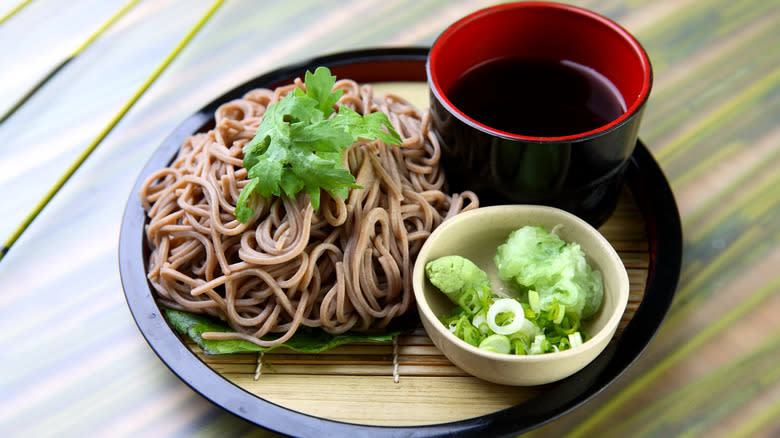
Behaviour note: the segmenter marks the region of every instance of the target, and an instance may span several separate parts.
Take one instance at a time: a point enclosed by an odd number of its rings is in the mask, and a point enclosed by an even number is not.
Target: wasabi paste
[[[426,264],[425,269],[426,276],[433,285],[450,298],[453,303],[459,304],[464,294],[472,290],[480,291],[485,287],[489,288],[490,282],[486,272],[482,270],[471,261],[463,257],[455,255],[441,257]]]

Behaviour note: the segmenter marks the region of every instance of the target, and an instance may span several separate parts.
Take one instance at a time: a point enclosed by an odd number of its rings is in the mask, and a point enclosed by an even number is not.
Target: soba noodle
[[[205,339],[241,339],[266,347],[285,342],[301,327],[319,327],[332,334],[385,327],[394,318],[407,312],[413,303],[411,273],[414,260],[427,235],[445,219],[479,205],[474,193],[445,194],[445,175],[439,166],[440,146],[430,129],[430,117],[397,95],[374,97],[371,86],[340,79],[334,87],[345,90],[338,105],[346,105],[360,113],[384,111],[404,141],[400,147],[387,145],[380,141],[358,141],[345,151],[344,162],[363,189],[352,189],[347,200],[323,192],[320,208],[315,212],[303,191],[293,199],[286,197],[267,199],[257,195],[253,218],[245,224],[237,221],[233,213],[240,190],[247,184],[247,172],[242,165],[242,147],[253,138],[266,108],[296,87],[305,87],[299,79],[290,85],[273,90],[257,89],[216,109],[214,129],[188,137],[171,165],[147,177],[139,194],[150,219],[145,230],[149,245],[148,277],[162,305],[175,309],[212,315],[227,321],[235,332],[216,332],[204,334]],[[266,334],[276,339],[261,340]]]

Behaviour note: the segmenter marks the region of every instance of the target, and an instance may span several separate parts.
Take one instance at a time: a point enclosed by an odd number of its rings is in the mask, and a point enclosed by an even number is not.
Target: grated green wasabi
[[[522,294],[534,289],[538,295],[538,310],[549,310],[554,303],[565,306],[565,312],[586,320],[592,318],[600,307],[603,297],[603,282],[601,274],[590,267],[579,244],[565,242],[553,232],[549,233],[542,226],[526,226],[511,233],[507,241],[498,247],[494,260],[498,270],[499,277],[512,285]]]

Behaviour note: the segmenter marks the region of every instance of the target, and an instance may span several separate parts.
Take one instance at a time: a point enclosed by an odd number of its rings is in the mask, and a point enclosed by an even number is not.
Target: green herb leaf
[[[340,98],[343,93],[342,89],[332,91],[336,81],[336,77],[330,75],[330,70],[324,67],[320,67],[316,69],[314,74],[308,71],[305,74],[304,82],[306,87],[306,91],[299,89],[295,90],[296,95],[301,96],[305,95],[318,102],[318,108],[323,114],[325,118],[331,115],[334,111],[333,107]]]
[[[192,341],[198,344],[205,354],[213,355],[252,352],[264,352],[283,347],[302,353],[318,353],[346,343],[372,343],[391,342],[393,337],[402,333],[412,330],[417,323],[410,318],[396,318],[384,333],[372,334],[349,332],[339,335],[332,335],[320,329],[310,329],[300,328],[292,337],[282,344],[269,347],[262,347],[244,340],[209,340],[203,339],[202,334],[208,332],[232,332],[233,330],[223,321],[206,316],[167,308],[163,308],[167,320],[178,332],[189,337]],[[262,339],[273,340],[273,335]]]
[[[238,199],[234,214],[240,222],[244,223],[248,222],[251,217],[254,211],[246,205],[249,197],[251,193],[253,193],[259,181],[258,179],[252,179],[249,183],[241,192]]]
[[[313,74],[307,71],[305,75],[305,91],[299,88],[278,102],[269,106],[254,137],[244,148],[243,166],[248,170],[249,184],[243,188],[238,198],[235,213],[238,220],[245,223],[252,217],[251,197],[255,192],[265,197],[286,195],[292,197],[304,189],[309,195],[313,208],[319,208],[320,190],[325,190],[336,196],[346,197],[350,188],[361,188],[355,182],[355,178],[343,165],[343,151],[361,137],[368,140],[379,139],[385,143],[400,145],[402,140],[384,113],[378,112],[362,116],[347,107],[342,107],[334,114],[334,106],[343,93],[342,89],[332,90],[336,79],[326,67],[318,67]]]

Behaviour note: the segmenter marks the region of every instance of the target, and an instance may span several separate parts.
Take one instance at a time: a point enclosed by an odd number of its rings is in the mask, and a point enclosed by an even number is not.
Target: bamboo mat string
[[[35,84],[13,105],[0,117],[0,124],[4,122],[20,108],[33,95],[40,89],[53,77],[89,46],[102,34],[117,21],[140,0],[131,0],[95,31],[79,46],[47,74]]]
[[[260,351],[257,355],[256,366],[255,372],[253,378],[256,382],[259,379],[262,373],[262,369],[264,352]]]
[[[0,25],[1,25],[21,10],[32,2],[32,0],[25,0],[20,3],[7,12],[7,13],[0,18]]]
[[[393,379],[394,383],[399,383],[400,376],[399,372],[398,341],[398,335],[392,337],[393,345],[393,361],[392,359],[393,367]]]
[[[212,5],[164,60],[145,81],[129,100],[77,158],[66,170],[63,174],[39,201],[16,228],[0,248],[0,261],[4,257],[16,241],[48,203],[99,144],[110,132],[144,93],[161,74],[212,16],[225,0],[217,0]]]

